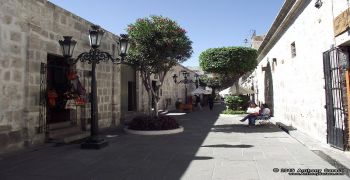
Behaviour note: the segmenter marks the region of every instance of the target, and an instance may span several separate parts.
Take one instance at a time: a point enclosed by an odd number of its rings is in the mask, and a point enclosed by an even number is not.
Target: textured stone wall
[[[82,52],[89,50],[88,37],[88,30],[92,24],[89,22],[75,15],[44,0],[0,0],[0,98],[0,150],[11,148],[17,148],[43,142],[44,139],[43,134],[37,134],[39,115],[40,63],[47,63],[47,58],[48,54],[61,55],[58,40],[62,39],[62,35],[71,35],[78,42],[74,53],[75,57]],[[100,63],[97,67],[97,77],[98,87],[100,127],[108,127],[112,124],[118,125],[119,113],[120,108],[118,103],[120,94],[119,88],[114,88],[120,86],[120,81],[115,77],[119,77],[119,66],[113,67],[111,63]],[[113,44],[115,44],[118,37],[106,31],[101,50],[113,53]],[[92,66],[82,63],[78,63],[77,68],[83,70],[90,70]]]
[[[323,61],[323,52],[327,51],[333,46],[340,45],[334,39],[332,11],[332,1],[324,1],[323,5],[320,9],[315,8],[313,3],[310,3],[303,11],[299,11],[299,14],[289,27],[281,30],[280,32],[285,31],[283,35],[269,51],[259,64],[253,74],[255,77],[253,80],[257,93],[255,96],[259,102],[265,102],[264,95],[264,81],[265,73],[261,68],[266,66],[268,61],[271,64],[272,72],[274,95],[274,104],[275,120],[287,124],[292,125],[303,132],[323,142],[327,140],[327,134],[325,100]],[[346,1],[334,1],[334,10],[335,16],[347,8],[345,5]],[[292,58],[291,51],[291,44],[295,41],[296,49],[296,56]],[[345,39],[350,40],[349,35]],[[273,64],[273,58],[277,61]]]

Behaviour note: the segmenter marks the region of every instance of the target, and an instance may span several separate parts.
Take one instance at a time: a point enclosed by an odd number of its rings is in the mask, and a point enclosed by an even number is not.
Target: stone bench
[[[270,124],[271,123],[270,120],[271,116],[269,115],[262,115],[264,116],[260,115],[258,116],[257,116],[255,120],[256,122],[259,121],[260,121],[259,124]]]

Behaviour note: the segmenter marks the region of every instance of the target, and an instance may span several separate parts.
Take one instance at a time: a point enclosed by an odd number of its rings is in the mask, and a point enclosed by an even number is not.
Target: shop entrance
[[[325,81],[326,104],[327,126],[327,142],[332,146],[339,149],[344,150],[346,145],[345,138],[345,132],[347,124],[347,116],[346,112],[348,102],[345,101],[346,93],[348,97],[350,92],[344,91],[349,88],[349,87],[348,64],[347,66],[349,60],[348,56],[348,52],[343,50],[339,48],[333,48],[323,53],[323,58]],[[346,89],[344,86],[344,79],[346,83]]]
[[[62,122],[71,121],[71,110],[65,108],[66,104],[66,101],[64,97],[64,93],[68,92],[70,87],[70,83],[67,76],[69,72],[70,66],[66,62],[63,57],[56,56],[52,55],[48,55],[47,66],[47,89],[48,93],[47,114],[47,120],[48,124],[58,123]]]

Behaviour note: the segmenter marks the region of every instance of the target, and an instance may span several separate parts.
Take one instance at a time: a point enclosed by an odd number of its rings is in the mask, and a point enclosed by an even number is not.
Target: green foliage
[[[204,75],[200,77],[201,82],[206,86],[212,88],[220,88],[221,86],[220,82],[218,78],[209,77],[206,75]]]
[[[227,110],[225,110],[220,114],[245,114],[245,111],[239,110],[225,109]]]
[[[252,70],[256,67],[257,63],[256,59],[257,57],[257,51],[254,49],[246,47],[223,47],[221,48],[211,48],[206,50],[200,54],[199,59],[201,68],[205,71],[210,73],[214,73],[218,75],[222,84],[226,86],[228,85],[232,85],[233,82],[237,81],[239,77]]]
[[[212,88],[212,96],[215,97],[216,92],[215,94],[216,89],[220,88],[221,86],[221,84],[220,79],[211,77],[206,76],[208,75],[204,75],[200,77],[201,86],[206,86]]]
[[[242,95],[236,96],[231,95],[226,97],[225,96],[225,101],[227,108],[228,109],[233,110],[237,110],[246,109],[249,101],[249,97],[247,96]]]
[[[244,110],[248,108],[250,100],[249,96],[241,95],[238,96],[242,99],[242,101],[240,105],[238,105],[242,108],[240,109],[244,109]]]
[[[190,57],[192,53],[192,43],[186,35],[186,31],[182,28],[173,20],[160,16],[150,16],[152,17],[139,19],[133,24],[129,24],[127,31],[129,35],[131,47],[128,54],[127,61],[132,64],[133,64],[139,69],[145,69],[151,73],[156,74],[163,72],[166,72],[178,63],[182,63]]]
[[[240,96],[228,96],[225,98],[225,102],[228,108],[229,109],[233,110],[237,110],[239,109],[241,104],[242,104],[243,100]]]

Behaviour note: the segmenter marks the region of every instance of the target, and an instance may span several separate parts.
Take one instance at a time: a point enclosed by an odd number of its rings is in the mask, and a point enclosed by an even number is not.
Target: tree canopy
[[[221,48],[211,48],[206,50],[200,54],[199,59],[201,68],[205,71],[211,73],[215,73],[219,78],[221,82],[222,86],[226,87],[231,85],[241,77],[241,76],[255,68],[257,64],[256,57],[257,59],[257,51],[254,49],[246,47],[223,47]]]
[[[204,75],[200,77],[200,81],[202,85],[212,88],[212,95],[215,96],[215,92],[216,90],[221,88],[221,83],[219,78],[215,77],[210,77],[206,75]]]
[[[138,19],[135,23],[128,26],[128,35],[129,33],[131,47],[128,54],[128,61],[140,69],[146,68],[151,73],[156,74],[168,71],[169,70],[178,63],[181,63],[187,60],[192,54],[192,43],[186,35],[186,31],[182,28],[174,21],[168,18],[160,16],[150,16],[152,17]]]

